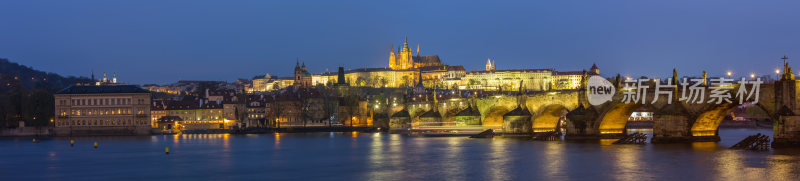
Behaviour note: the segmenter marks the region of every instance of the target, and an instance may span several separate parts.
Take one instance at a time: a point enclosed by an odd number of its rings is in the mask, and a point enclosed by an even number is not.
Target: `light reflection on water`
[[[644,170],[642,161],[640,155],[641,150],[640,149],[641,146],[633,145],[619,145],[614,148],[618,150],[613,154],[616,158],[614,158],[616,168],[614,169],[616,173],[612,175],[614,175],[616,180],[638,180],[647,177],[642,170]]]
[[[445,169],[444,173],[447,178],[455,180],[466,180],[464,172],[466,168],[465,167],[464,159],[460,159],[464,157],[462,153],[463,149],[463,142],[468,138],[455,138],[453,139],[447,139],[447,143],[445,146],[446,150],[445,155],[445,160],[449,160],[451,161]]]
[[[540,156],[544,159],[544,172],[545,180],[556,180],[561,178],[559,177],[563,177],[565,160],[566,160],[564,150],[564,146],[559,143],[554,142],[552,143],[544,145],[544,154]]]
[[[75,147],[69,147],[69,138],[46,138],[35,144],[28,138],[0,138],[0,180],[28,180],[92,178],[106,180],[146,180],[172,178],[184,180],[290,179],[297,180],[489,180],[765,180],[791,180],[800,175],[800,150],[794,149],[759,152],[726,149],[745,137],[756,133],[771,134],[769,130],[736,129],[719,131],[723,141],[716,143],[617,145],[555,141],[532,141],[499,138],[489,139],[472,139],[460,137],[432,138],[380,133],[358,133],[266,134],[260,135],[192,134],[139,137],[77,137]],[[97,140],[101,147],[96,150],[90,147]],[[170,155],[163,154],[164,147],[170,147]]]
[[[490,176],[487,180],[508,180],[509,178],[508,170],[507,166],[509,166],[508,145],[508,139],[496,139],[490,141],[488,146],[491,150],[487,153],[487,157],[489,158],[486,170],[488,170]]]

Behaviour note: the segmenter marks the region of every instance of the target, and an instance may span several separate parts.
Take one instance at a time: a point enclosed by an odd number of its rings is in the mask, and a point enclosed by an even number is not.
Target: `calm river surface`
[[[597,143],[527,141],[514,139],[474,139],[458,137],[414,137],[403,135],[380,133],[314,133],[245,135],[205,134],[164,135],[137,137],[78,137],[74,147],[70,147],[68,138],[43,139],[40,143],[32,143],[32,138],[0,138],[0,180],[240,180],[472,180],[797,180],[800,175],[800,150],[792,149],[760,152],[726,149],[746,136],[758,133],[773,135],[769,129],[724,129],[719,132],[723,140],[718,143],[706,143],[655,145],[612,145]],[[99,141],[99,149],[91,148],[94,141]],[[164,155],[164,147],[170,147],[170,155]]]

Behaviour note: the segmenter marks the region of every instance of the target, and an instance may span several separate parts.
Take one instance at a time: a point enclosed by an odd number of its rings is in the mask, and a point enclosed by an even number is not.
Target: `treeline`
[[[92,82],[89,78],[83,77],[63,77],[57,74],[44,72],[36,70],[30,67],[11,62],[6,59],[0,58],[0,127],[11,128],[18,126],[19,121],[25,121],[26,126],[47,126],[54,115],[54,93],[70,85],[78,83],[88,83]]]

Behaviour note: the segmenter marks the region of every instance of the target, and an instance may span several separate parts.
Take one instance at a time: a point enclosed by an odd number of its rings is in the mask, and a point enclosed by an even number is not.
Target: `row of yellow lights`
[[[733,75],[733,72],[731,71],[727,71],[726,74],[729,78],[730,77]],[[750,78],[755,78],[755,73],[751,73],[750,76]],[[781,73],[780,72],[780,69],[776,69],[775,72],[777,74]],[[631,77],[627,76],[626,75],[626,80],[631,80]],[[655,81],[656,81],[656,79],[652,79]],[[800,75],[799,73],[798,75]]]
[[[223,121],[181,121],[182,123],[187,124],[195,124],[195,123],[199,124],[216,123],[227,123],[231,121],[229,120],[225,120]]]

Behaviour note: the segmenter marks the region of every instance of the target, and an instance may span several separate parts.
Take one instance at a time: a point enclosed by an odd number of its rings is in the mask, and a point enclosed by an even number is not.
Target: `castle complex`
[[[423,56],[418,45],[415,53],[410,50],[406,37],[397,50],[392,44],[389,53],[388,67],[380,68],[358,68],[345,71],[345,83],[351,86],[362,87],[387,88],[400,88],[413,87],[417,82],[429,88],[436,87],[443,89],[478,90],[493,90],[512,91],[523,87],[527,90],[534,91],[560,90],[577,89],[580,85],[580,81],[583,71],[572,71],[562,72],[551,69],[518,69],[498,70],[496,66],[496,60],[488,59],[484,70],[466,71],[462,65],[448,65],[443,63],[438,55]],[[320,74],[312,74],[308,72],[305,65],[298,60],[294,73],[294,77],[259,76],[253,79],[251,84],[246,88],[247,92],[265,92],[275,90],[289,86],[296,86],[305,87],[317,85],[331,85],[339,81],[336,72],[327,72]],[[599,75],[599,69],[594,64],[586,74]]]

